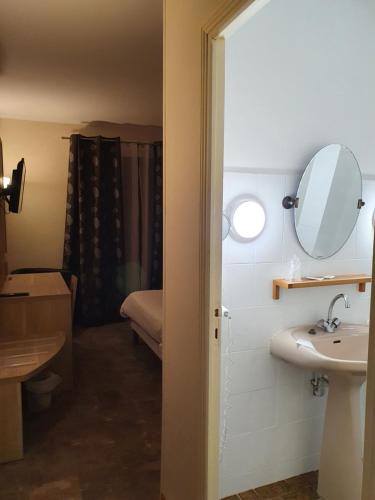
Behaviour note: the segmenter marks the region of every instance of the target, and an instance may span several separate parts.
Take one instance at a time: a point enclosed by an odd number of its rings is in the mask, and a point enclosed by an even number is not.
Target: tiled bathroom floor
[[[312,472],[295,477],[269,485],[228,497],[224,500],[315,500],[319,499],[317,492],[317,484],[318,472]]]

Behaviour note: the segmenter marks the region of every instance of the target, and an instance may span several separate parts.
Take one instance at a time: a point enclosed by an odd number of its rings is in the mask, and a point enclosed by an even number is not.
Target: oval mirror
[[[358,163],[352,151],[347,147],[337,144],[332,144],[323,148],[312,158],[303,175],[298,188],[295,212],[295,224],[297,236],[302,247],[310,256],[319,259],[330,257],[341,249],[351,234],[355,226],[361,206],[362,190],[362,178]]]

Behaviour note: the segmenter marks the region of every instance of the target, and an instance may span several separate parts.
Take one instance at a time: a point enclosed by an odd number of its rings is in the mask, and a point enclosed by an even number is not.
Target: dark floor
[[[71,394],[57,396],[52,408],[46,412],[33,415],[25,414],[24,431],[25,455],[23,460],[0,466],[0,500],[159,500],[161,405],[161,363],[143,343],[134,347],[128,325],[123,323],[84,330],[74,341],[75,387]]]
[[[315,500],[319,498],[317,492],[317,486],[318,472],[312,472],[295,477],[253,490],[245,492],[227,498],[224,500]]]

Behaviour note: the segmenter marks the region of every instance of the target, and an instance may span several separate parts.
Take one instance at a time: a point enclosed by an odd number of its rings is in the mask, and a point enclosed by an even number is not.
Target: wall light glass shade
[[[4,189],[8,187],[11,181],[12,180],[8,177],[4,176],[2,179],[2,185]]]
[[[229,208],[230,210],[231,234],[234,239],[245,242],[251,241],[258,237],[261,234],[265,227],[266,221],[266,214],[263,206],[259,200],[250,195],[244,195],[232,201]]]

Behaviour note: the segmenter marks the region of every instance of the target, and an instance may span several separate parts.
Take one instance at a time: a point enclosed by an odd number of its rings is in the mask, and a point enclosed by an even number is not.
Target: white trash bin
[[[59,375],[49,371],[45,371],[37,375],[25,383],[28,397],[28,406],[31,412],[38,412],[50,408],[52,397],[52,393],[57,386],[61,383],[62,379]]]

